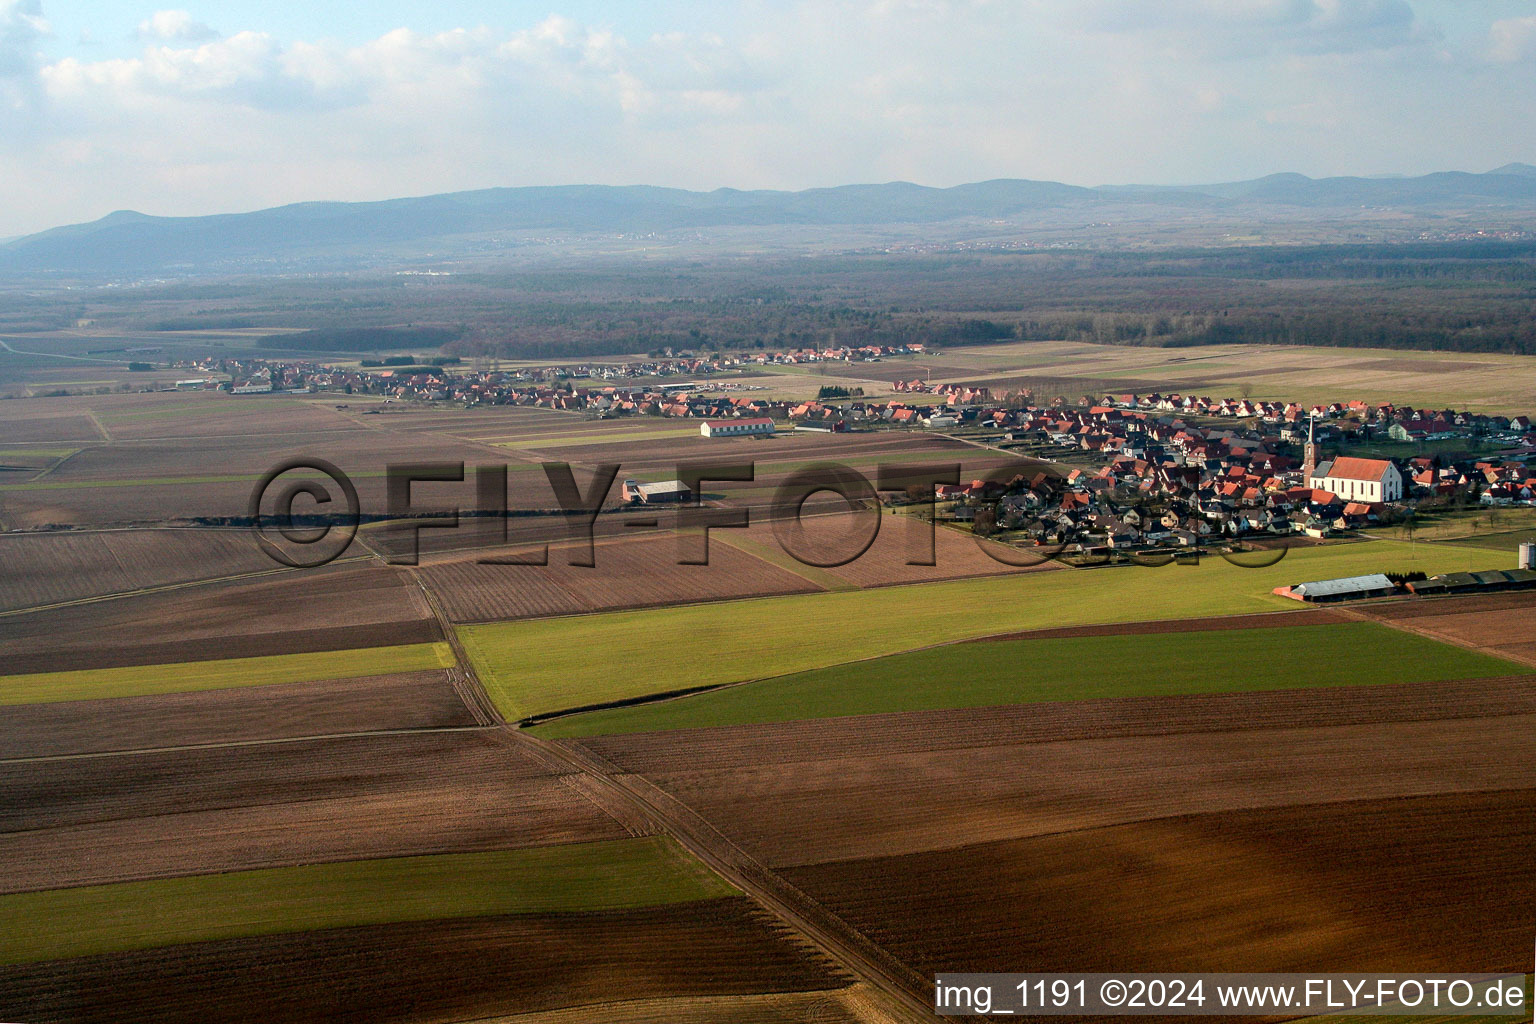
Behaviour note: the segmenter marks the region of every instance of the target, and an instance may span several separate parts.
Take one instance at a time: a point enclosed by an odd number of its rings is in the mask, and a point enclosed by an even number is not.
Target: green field
[[[1513,555],[1520,542],[1536,540],[1536,508],[1516,506],[1490,508],[1474,506],[1466,509],[1421,513],[1414,521],[1411,536],[1407,526],[1401,524],[1373,529],[1371,534],[1389,539],[1402,540],[1412,538],[1416,543],[1446,544],[1508,552],[1507,561],[1480,555],[1480,567],[1513,567]]]
[[[455,663],[450,645],[442,642],[222,660],[0,676],[0,706],[136,696],[348,678],[451,667]]]
[[[1250,691],[1491,677],[1522,673],[1525,667],[1370,622],[1185,633],[987,641],[950,645],[769,679],[643,706],[573,716],[538,727],[539,734],[554,737],[653,731],[912,711],[1100,698]],[[1373,667],[1363,676],[1357,664],[1317,658],[1317,652],[1347,650]]]
[[[1469,550],[1381,541],[1293,550],[1279,565],[1250,570],[1213,558],[1198,564],[1047,572],[835,593],[825,593],[467,626],[458,631],[469,655],[498,708],[510,719],[683,688],[733,682],[814,669],[976,637],[1052,626],[1225,615],[1300,608],[1296,602],[1271,594],[1274,587],[1312,580],[1397,569],[1415,569],[1432,573],[1469,568]],[[1470,552],[1479,569],[1487,566],[1484,552]]]
[[[74,454],[82,449],[76,447],[67,448],[17,448],[0,450],[0,457],[16,457],[63,458]]]
[[[514,914],[582,912],[646,907],[716,898],[733,894],[732,889],[669,840],[658,837],[477,853],[363,860],[0,895],[0,963],[13,964],[240,937],[399,922]]]

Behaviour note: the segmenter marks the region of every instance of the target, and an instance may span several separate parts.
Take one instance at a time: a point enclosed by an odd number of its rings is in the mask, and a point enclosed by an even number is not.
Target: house
[[[700,424],[700,432],[702,437],[763,436],[770,436],[774,434],[774,420],[765,417],[729,420],[706,420]]]
[[[1309,487],[1328,491],[1346,501],[1358,501],[1373,504],[1401,500],[1403,493],[1403,477],[1392,461],[1351,457],[1340,457],[1319,465],[1307,482]]]

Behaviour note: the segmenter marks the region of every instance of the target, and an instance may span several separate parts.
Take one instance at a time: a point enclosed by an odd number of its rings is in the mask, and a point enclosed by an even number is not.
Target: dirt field
[[[870,994],[866,985],[858,984],[841,990],[728,997],[691,997],[636,1000],[497,1018],[492,1024],[583,1024],[596,1018],[620,1019],[629,1024],[847,1024],[882,1019],[881,1015],[867,1016]]]
[[[516,565],[481,565],[471,561],[443,562],[420,570],[454,621],[475,622],[693,602],[753,595],[800,593],[819,589],[802,577],[720,543],[711,543],[709,565],[679,565],[680,553],[676,536],[667,535],[601,543],[594,549],[594,567],[570,566],[565,550],[552,549],[547,567]]]
[[[949,348],[934,356],[932,382],[991,383],[995,386],[1049,388],[1051,393],[1158,391],[1194,392],[1216,398],[1238,396],[1248,383],[1254,398],[1317,402],[1356,398],[1422,406],[1463,408],[1512,415],[1526,411],[1530,391],[1519,383],[1530,365],[1527,357],[1490,354],[1467,354],[1453,360],[1437,352],[1298,348],[1266,345],[1223,345],[1165,349],[1097,345],[1074,342],[1029,342]],[[922,377],[923,357],[849,368],[852,374],[883,380]]]
[[[79,532],[44,534],[0,534],[0,559],[7,568],[0,580],[0,610],[10,610],[177,583],[274,569],[278,566],[258,547],[249,530],[168,529]]]
[[[922,522],[911,516],[883,514],[878,517],[878,529],[870,546],[850,562],[821,569],[811,566],[809,572],[830,574],[832,583],[860,587],[882,586],[1060,568],[1059,563],[1017,552],[946,527]],[[802,519],[776,523],[759,521],[746,531],[721,531],[715,535],[721,541],[750,550],[764,550],[781,560],[794,560],[795,555],[812,562],[836,562],[858,551],[876,521],[870,512],[806,516]],[[933,565],[908,565],[908,561],[934,561]],[[1019,565],[1011,565],[998,559],[1004,557]],[[796,571],[807,571],[797,561]],[[998,558],[987,555],[987,549],[996,553]]]
[[[1403,602],[1362,607],[1362,613],[1399,628],[1470,647],[1503,657],[1536,665],[1536,593],[1507,593],[1468,597],[1435,598],[1417,602]]]
[[[318,431],[329,432],[360,429],[355,422],[333,408],[348,401],[341,396],[316,398],[280,395],[262,396],[235,396],[224,393],[158,393],[111,395],[64,399],[30,399],[18,404],[35,405],[57,402],[79,404],[102,425],[111,440],[160,438],[294,434]]]
[[[830,864],[785,872],[789,878],[925,975],[937,971],[1424,971],[1452,961],[1472,970],[1525,970],[1530,956],[1529,905],[1536,892],[1536,865],[1529,856],[1531,822],[1536,815],[1536,791],[1525,789],[1205,814],[894,857]]]
[[[1515,678],[1359,687],[1115,699],[916,712],[690,730],[685,733],[642,733],[584,738],[576,742],[624,768],[647,775],[672,770],[704,773],[804,763],[815,760],[878,759],[901,755],[955,751],[959,757],[972,749],[1192,733],[1228,733],[1365,725],[1380,721],[1417,722],[1536,713],[1536,691],[1529,676]]]
[[[57,524],[88,526],[165,523],[197,517],[245,515],[253,488],[269,469],[296,456],[317,457],[335,465],[353,480],[364,514],[380,514],[386,509],[385,472],[390,464],[429,463],[466,463],[465,483],[422,483],[412,489],[418,504],[474,507],[473,467],[484,463],[509,465],[509,508],[550,508],[556,503],[541,469],[508,450],[427,430],[390,430],[360,426],[336,413],[340,427],[332,430],[311,422],[306,429],[279,432],[243,431],[240,424],[192,418],[183,432],[119,438],[89,444],[44,475],[23,479],[7,479],[0,489],[0,516],[10,529],[28,529]],[[384,417],[358,418],[372,424]],[[196,396],[164,396],[189,400]]]
[[[102,441],[105,436],[92,419],[76,405],[63,404],[63,400],[47,400],[37,401],[14,400],[0,402],[0,443],[8,444],[65,441]]]
[[[753,855],[772,865],[796,865],[920,851],[1186,814],[1360,799],[1417,796],[1445,792],[1515,788],[1532,783],[1536,749],[1536,713],[1521,716],[1147,735],[927,751],[829,755],[809,728],[799,744],[803,760],[717,769],[699,763],[686,736],[677,740],[675,758],[648,776],[717,825]]]
[[[427,1024],[611,1002],[618,994],[634,999],[829,990],[826,1005],[841,1006],[837,993],[848,981],[839,972],[783,935],[742,897],[638,911],[504,917],[349,929],[219,942],[0,969],[0,1016],[15,1020],[105,1022],[297,1022],[314,1020]],[[752,1016],[743,1019],[836,1022],[848,1017]],[[601,1011],[577,1012],[582,1019],[619,1019]],[[823,1005],[820,997],[807,996],[800,1005]]]
[[[108,704],[96,700],[0,707],[0,759],[219,743],[383,730],[466,727],[477,723],[451,687],[444,672],[425,671],[373,677],[117,699]]]
[[[512,848],[625,837],[630,831],[492,730],[319,740],[0,764],[0,861],[8,865],[1,886],[13,891],[361,858]],[[148,746],[150,733],[132,744]]]
[[[0,674],[10,674],[180,662],[435,641],[443,639],[417,584],[401,570],[370,565],[337,564],[325,568],[152,593],[9,616],[0,616],[0,636],[9,656],[0,663]]]

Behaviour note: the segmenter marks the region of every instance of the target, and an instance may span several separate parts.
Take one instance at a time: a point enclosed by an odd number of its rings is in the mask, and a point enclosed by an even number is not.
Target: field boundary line
[[[462,703],[481,727],[495,726],[502,721],[498,711],[476,675],[467,651],[443,608],[416,566],[407,570],[420,589],[424,599],[455,659],[455,664],[446,669],[452,688]]]
[[[447,733],[490,731],[498,727],[491,725],[440,726],[292,736],[245,740],[219,741],[160,747],[128,748],[104,751],[92,751],[69,754],[39,755],[9,758],[0,758],[0,765],[13,765],[153,754],[187,751],[274,745],[312,741],[354,739]]]
[[[23,483],[34,483],[46,477],[75,457],[88,450],[93,450],[94,446],[84,445],[71,453],[56,460],[50,465]]]

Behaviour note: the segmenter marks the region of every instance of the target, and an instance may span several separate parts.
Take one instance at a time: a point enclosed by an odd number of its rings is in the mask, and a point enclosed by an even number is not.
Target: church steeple
[[[1308,417],[1308,433],[1304,451],[1303,476],[1303,486],[1312,487],[1311,482],[1316,470],[1317,463],[1316,456],[1316,450],[1313,426],[1315,421],[1309,412]]]

